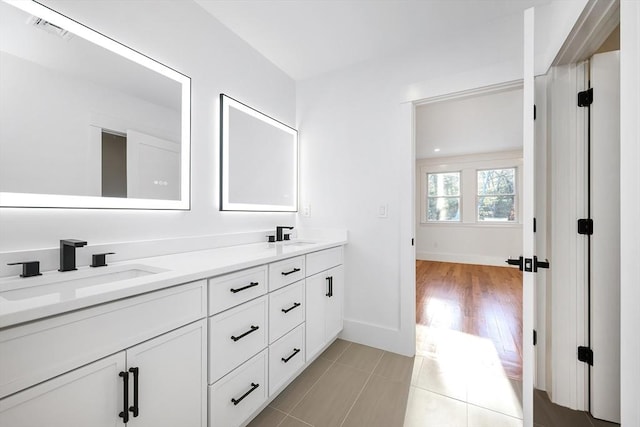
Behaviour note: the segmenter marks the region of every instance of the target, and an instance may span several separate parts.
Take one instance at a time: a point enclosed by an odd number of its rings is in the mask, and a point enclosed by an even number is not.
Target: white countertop
[[[79,267],[77,271],[65,272],[52,271],[44,272],[42,276],[27,278],[12,277],[0,279],[0,329],[58,314],[109,302],[177,285],[207,278],[333,247],[344,245],[347,240],[292,241],[283,243],[258,243],[234,246],[118,262],[102,268]],[[114,278],[103,283],[95,276],[110,277]],[[145,275],[134,277],[136,273]]]

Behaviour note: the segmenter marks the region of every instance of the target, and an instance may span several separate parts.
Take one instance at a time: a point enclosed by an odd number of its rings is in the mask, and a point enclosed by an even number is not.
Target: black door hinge
[[[535,330],[533,330],[533,344],[534,346],[537,345],[537,331]]]
[[[414,246],[414,238],[412,238],[411,241],[411,246]]]
[[[534,103],[533,110],[533,119],[536,120],[537,116],[537,111],[536,111],[537,109],[535,104]]]
[[[533,219],[533,232],[536,233],[537,227],[537,222],[535,216]]]
[[[588,347],[583,346],[579,346],[578,349],[578,360],[585,363],[590,364],[588,365],[593,366],[593,350]]]
[[[593,220],[589,218],[587,219],[579,219],[578,222],[578,234],[588,235],[592,235],[593,233]]]
[[[593,88],[589,88],[589,89],[578,93],[578,106],[581,107],[586,107],[590,106],[593,102]]]

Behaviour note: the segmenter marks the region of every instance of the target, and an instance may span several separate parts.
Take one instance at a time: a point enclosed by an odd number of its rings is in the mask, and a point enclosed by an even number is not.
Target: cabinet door
[[[138,416],[131,410],[128,427],[206,427],[206,321],[203,319],[129,349],[126,353],[127,365],[130,375],[129,405],[135,408],[136,386],[137,381],[137,402]],[[137,367],[137,380],[135,370]]]
[[[329,293],[328,276],[322,273],[306,278],[305,303],[306,301],[306,359],[309,360],[318,353],[323,346],[324,346],[325,317],[326,294]]]
[[[337,335],[343,328],[343,311],[344,289],[344,279],[343,266],[339,266],[331,269],[325,273],[330,279],[330,296],[326,298],[325,315],[325,328],[324,335],[325,343],[329,341]]]
[[[38,427],[42,426],[53,427],[122,427],[122,419],[117,415],[123,410],[123,381],[118,374],[125,369],[125,353],[121,352],[72,371],[6,398],[0,400],[0,426],[23,427]]]

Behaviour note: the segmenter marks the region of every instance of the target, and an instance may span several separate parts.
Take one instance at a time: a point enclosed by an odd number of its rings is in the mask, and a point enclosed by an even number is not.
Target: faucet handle
[[[24,278],[28,277],[41,276],[40,269],[40,261],[28,261],[26,262],[21,262],[9,263],[6,265],[22,265],[22,274],[19,276]]]
[[[116,253],[112,252],[106,252],[108,253],[104,253],[94,254],[92,256],[92,262],[91,267],[102,267],[107,266],[106,261],[106,255],[111,255]]]

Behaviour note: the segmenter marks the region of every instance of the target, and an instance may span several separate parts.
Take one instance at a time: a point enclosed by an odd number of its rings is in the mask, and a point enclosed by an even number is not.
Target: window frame
[[[492,225],[498,225],[505,224],[503,225],[519,224],[519,194],[518,181],[519,167],[516,165],[512,166],[504,166],[485,168],[477,168],[475,171],[475,223],[483,225],[487,224]],[[514,171],[513,176],[513,193],[509,194],[501,194],[500,193],[479,195],[479,173],[485,171],[506,170],[511,169]],[[503,196],[513,196],[514,220],[484,220],[480,219],[479,201],[480,197],[500,197]]]
[[[462,170],[450,170],[436,171],[422,170],[423,180],[423,194],[421,222],[427,224],[457,224],[462,223],[463,211],[463,175]],[[458,198],[458,219],[450,220],[430,220],[428,217],[428,213],[429,199],[435,199],[438,198]],[[458,174],[458,196],[429,196],[429,175],[442,175],[445,174]]]

